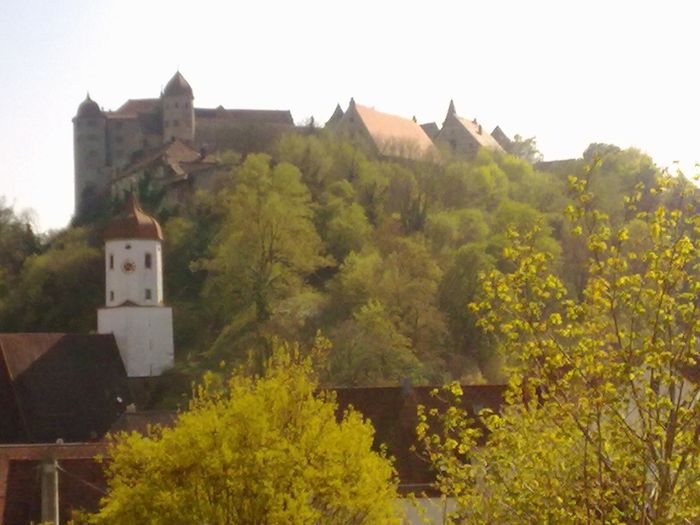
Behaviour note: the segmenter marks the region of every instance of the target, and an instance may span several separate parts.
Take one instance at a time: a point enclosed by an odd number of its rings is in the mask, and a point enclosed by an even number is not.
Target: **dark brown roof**
[[[130,401],[125,370],[113,335],[45,333],[0,334],[0,412],[4,421],[0,428],[0,439],[4,442],[53,442],[60,438],[66,441],[85,441],[102,436]]]
[[[103,234],[104,241],[119,239],[132,239],[163,240],[162,228],[155,218],[145,213],[141,208],[135,195],[131,193],[128,198],[124,211],[109,222]]]
[[[371,421],[375,429],[375,446],[386,445],[388,453],[397,459],[395,464],[400,480],[400,489],[404,492],[420,492],[429,488],[435,477],[431,470],[429,463],[416,452],[411,451],[411,447],[416,443],[417,406],[421,404],[429,408],[434,407],[446,408],[435,398],[429,394],[435,387],[412,387],[388,387],[342,388],[335,389],[340,413],[351,405]],[[483,408],[498,410],[502,405],[506,385],[472,385],[463,387],[462,406],[473,416]]]
[[[125,412],[116,420],[109,430],[109,434],[115,434],[121,432],[137,432],[142,434],[146,434],[150,426],[157,425],[163,428],[171,427],[175,422],[177,418],[177,412],[168,410],[150,410],[152,411]]]
[[[77,111],[76,118],[90,118],[99,117],[103,116],[101,111],[97,103],[90,98],[89,93],[86,98],[79,106]]]
[[[163,92],[164,96],[188,96],[193,98],[193,92],[191,87],[181,73],[178,70],[173,77],[168,82]]]
[[[128,99],[115,113],[135,114],[150,113],[159,108],[160,100],[156,98],[151,99]]]
[[[207,108],[195,108],[195,119],[217,119],[224,120],[241,124],[272,124],[294,126],[293,119],[289,110],[264,110],[242,109],[225,109],[221,107],[211,109]]]
[[[439,133],[439,128],[435,122],[421,124],[421,127],[428,136],[433,140],[436,138]]]

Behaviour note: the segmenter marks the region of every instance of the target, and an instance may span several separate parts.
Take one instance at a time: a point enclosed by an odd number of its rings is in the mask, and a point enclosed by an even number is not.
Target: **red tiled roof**
[[[124,211],[109,222],[103,233],[103,238],[105,241],[119,239],[132,239],[163,240],[162,228],[155,218],[147,214],[141,209],[136,197],[132,192],[128,198]]]
[[[356,110],[381,154],[389,156],[402,156],[412,158],[417,158],[436,153],[436,149],[432,141],[421,127],[413,120],[381,112],[369,107],[355,104]]]

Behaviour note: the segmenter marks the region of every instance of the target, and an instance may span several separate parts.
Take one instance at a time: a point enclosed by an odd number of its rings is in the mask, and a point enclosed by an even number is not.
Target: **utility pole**
[[[43,460],[41,464],[41,518],[42,522],[59,525],[59,474],[58,461],[52,458]]]

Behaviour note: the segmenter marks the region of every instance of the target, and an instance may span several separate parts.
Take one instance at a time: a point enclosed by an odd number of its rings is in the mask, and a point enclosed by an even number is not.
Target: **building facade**
[[[175,140],[180,140],[198,151],[203,150],[210,152],[230,149],[243,153],[267,148],[282,134],[295,128],[290,111],[266,110],[230,110],[219,106],[214,109],[194,107],[194,91],[179,70],[169,81],[159,98],[129,99],[117,111],[105,111],[88,95],[80,105],[73,120],[74,138],[75,211],[78,215],[91,198],[111,193],[112,180],[120,178],[123,172],[149,152]]]

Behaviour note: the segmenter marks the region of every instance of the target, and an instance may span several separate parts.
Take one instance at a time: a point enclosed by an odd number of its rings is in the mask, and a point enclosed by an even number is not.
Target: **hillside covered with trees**
[[[587,282],[587,253],[580,237],[573,234],[563,212],[569,204],[567,177],[586,175],[596,208],[609,215],[613,224],[628,222],[629,237],[641,236],[643,227],[626,213],[620,196],[639,192],[639,210],[652,211],[662,198],[646,190],[660,172],[651,159],[637,150],[592,144],[578,160],[542,165],[542,172],[520,158],[483,151],[472,161],[453,159],[435,164],[370,158],[352,144],[321,134],[284,136],[270,152],[249,155],[244,159],[232,152],[223,155],[215,192],[194,194],[177,206],[165,206],[162,192],[143,184],[139,191],[143,207],[158,217],[165,231],[166,301],[174,307],[177,372],[193,379],[208,369],[266,361],[275,338],[309,344],[319,331],[334,345],[322,377],[323,384],[348,386],[397,384],[406,378],[417,384],[442,384],[452,379],[464,382],[503,382],[502,361],[488,337],[477,326],[468,305],[480,298],[479,275],[493,270],[512,271],[512,263],[505,255],[511,242],[509,231],[522,235],[536,229],[535,245],[552,256],[553,267],[571,295],[581,294]],[[95,331],[96,309],[104,303],[104,268],[101,231],[109,217],[122,203],[114,202],[111,208],[64,230],[40,237],[7,206],[0,206],[0,324],[4,331]],[[662,197],[672,202],[674,193]]]

